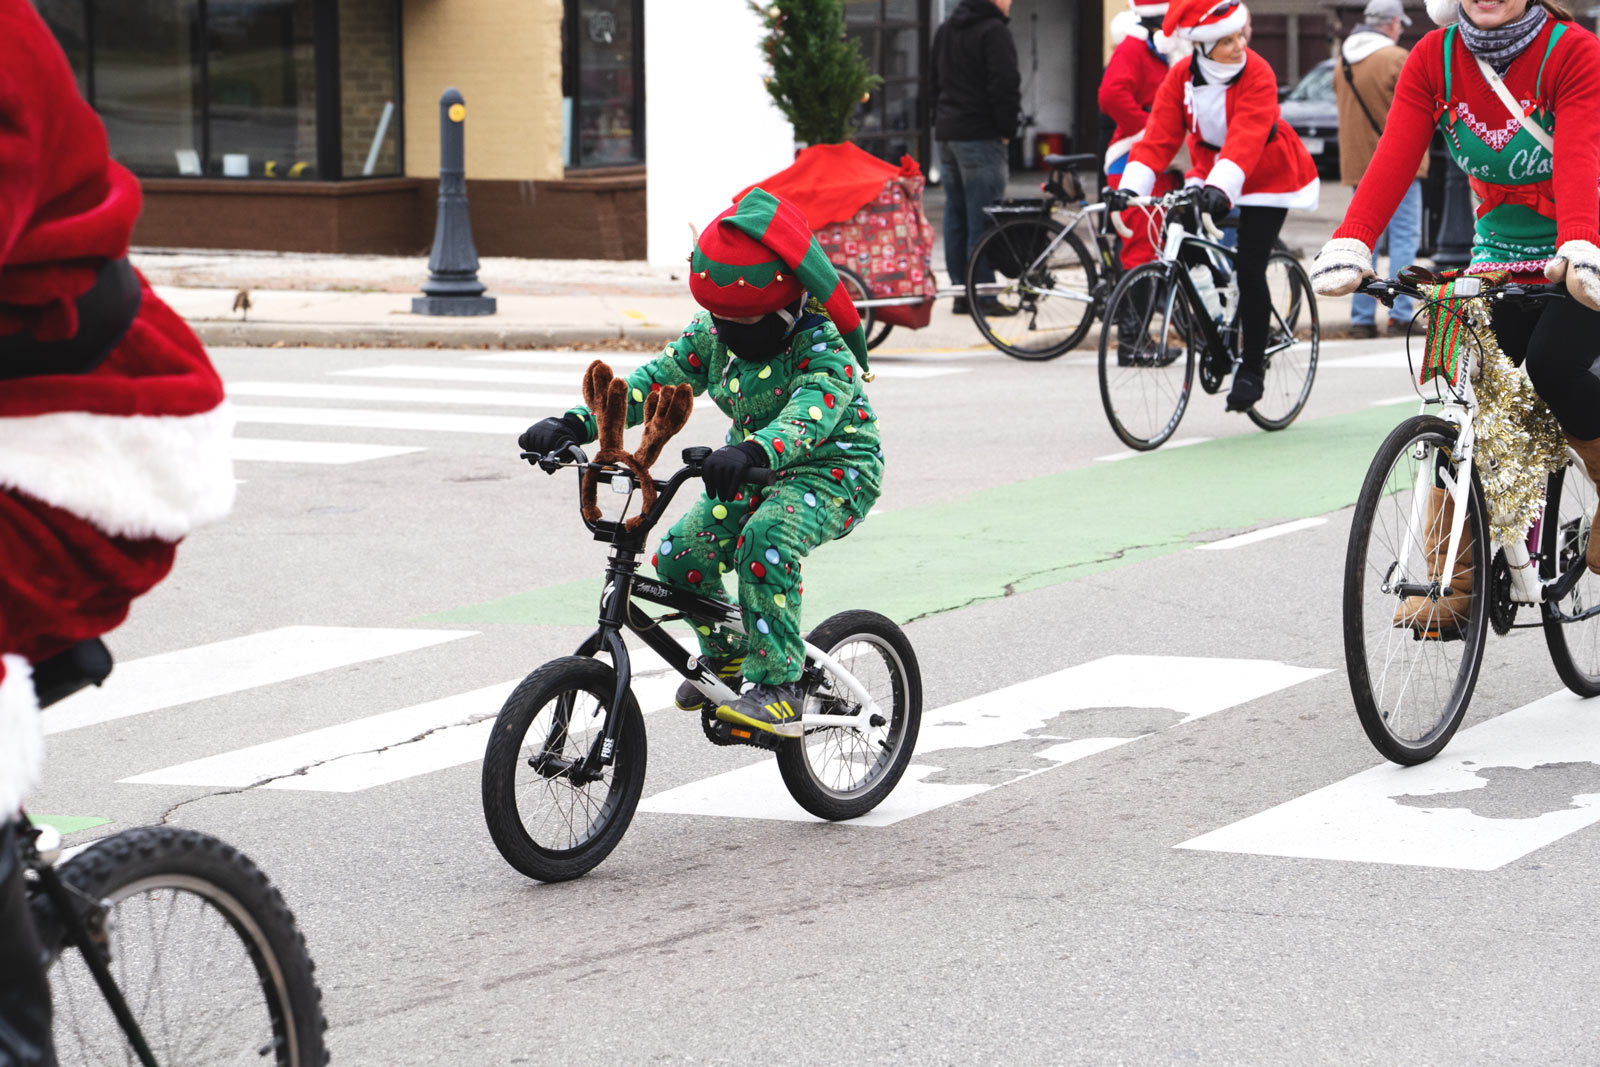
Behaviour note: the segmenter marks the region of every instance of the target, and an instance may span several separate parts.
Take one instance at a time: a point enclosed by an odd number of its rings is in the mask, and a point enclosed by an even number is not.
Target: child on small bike
[[[733,420],[724,444],[702,464],[706,492],[667,533],[652,561],[663,581],[682,590],[726,600],[722,574],[735,570],[745,635],[712,627],[698,629],[701,651],[720,676],[754,683],[734,703],[716,709],[718,719],[782,736],[797,736],[803,695],[798,684],[806,662],[799,627],[803,587],[800,561],[819,544],[843,536],[860,524],[879,495],[883,465],[877,420],[861,385],[867,350],[858,315],[799,209],[757,188],[711,222],[700,236],[691,257],[690,292],[703,309],[661,355],[629,374],[628,426],[642,421],[645,395],[653,389],[687,382],[697,395],[708,391],[719,409]],[[581,406],[531,426],[519,440],[525,450],[546,454],[595,440],[598,430],[592,412]],[[687,681],[678,691],[677,702],[684,710],[699,710],[707,700]],[[765,491],[745,483],[751,469],[775,470],[776,483]]]

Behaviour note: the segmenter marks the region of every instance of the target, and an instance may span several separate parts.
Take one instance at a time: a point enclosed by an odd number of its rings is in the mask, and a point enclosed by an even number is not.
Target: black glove
[[[1126,209],[1133,194],[1126,190],[1108,187],[1102,190],[1101,195],[1102,202],[1106,204],[1109,211],[1119,212]]]
[[[764,449],[754,441],[747,441],[737,445],[722,447],[711,454],[703,463],[702,474],[708,495],[719,500],[732,501],[742,490],[751,469],[763,469],[769,466]]]
[[[583,421],[571,412],[562,416],[547,418],[532,425],[519,436],[518,443],[523,451],[549,456],[562,450],[569,445],[580,443],[585,435],[585,427]]]
[[[1210,185],[1205,185],[1200,190],[1197,202],[1199,209],[1212,217],[1213,221],[1219,224],[1231,211],[1232,206],[1228,195],[1220,188]]]

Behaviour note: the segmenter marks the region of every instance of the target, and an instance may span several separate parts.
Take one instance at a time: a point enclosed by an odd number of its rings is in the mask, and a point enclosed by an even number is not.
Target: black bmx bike
[[[675,621],[744,632],[738,606],[680,591],[637,574],[648,538],[683,484],[699,477],[710,448],[690,447],[681,454],[685,465],[665,481],[652,479],[659,496],[633,529],[622,518],[583,520],[597,541],[610,544],[596,630],[569,656],[553,660],[529,674],[509,696],[495,722],[482,767],[482,801],[488,829],[501,855],[519,872],[547,883],[580,877],[598,865],[621,841],[642,795],[647,754],[644,716],[630,687],[631,670],[625,630],[655,652],[709,700],[700,714],[704,735],[714,745],[748,745],[774,752],[783,782],[800,807],[823,820],[846,820],[864,815],[890,795],[910,763],[920,726],[922,688],[917,656],[902,630],[888,618],[866,610],[844,611],[825,620],[807,635],[800,737],[779,737],[720,721],[713,710],[737,696],[704,659],[669,635],[662,624]],[[638,490],[637,476],[623,467],[589,462],[582,450],[572,445],[559,454],[521,453],[548,473],[569,467],[628,497],[623,516]],[[772,484],[774,471],[751,471],[754,484]],[[650,615],[645,607],[666,607],[666,614]]]
[[[188,1067],[245,1063],[295,1067],[321,1067],[328,1062],[321,997],[303,935],[279,891],[247,856],[216,838],[191,830],[165,826],[135,828],[104,838],[62,863],[61,834],[22,815],[14,826],[14,848],[25,873],[29,913],[50,974],[57,1055],[60,1065],[138,1064],[142,1067]],[[41,708],[106,677],[112,661],[102,642],[92,639],[34,667]]]
[[[1159,258],[1124,273],[1110,296],[1102,324],[1099,349],[1099,382],[1103,406],[1112,430],[1125,445],[1136,450],[1156,449],[1173,435],[1187,408],[1196,375],[1204,392],[1217,394],[1238,365],[1240,344],[1234,250],[1220,243],[1221,232],[1197,206],[1197,189],[1182,189],[1157,198],[1133,197],[1128,204],[1149,209]],[[1308,401],[1317,369],[1320,335],[1317,305],[1309,278],[1296,258],[1281,244],[1269,254],[1266,271],[1271,296],[1263,396],[1246,413],[1262,430],[1281,430],[1293,422]]]

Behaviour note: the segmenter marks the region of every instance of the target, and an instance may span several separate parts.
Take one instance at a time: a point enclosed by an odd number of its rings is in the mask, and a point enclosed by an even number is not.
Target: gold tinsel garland
[[[1463,315],[1471,329],[1463,332],[1463,343],[1476,346],[1478,358],[1474,360],[1477,409],[1474,415],[1475,439],[1474,458],[1490,519],[1492,541],[1505,546],[1521,541],[1543,507],[1548,475],[1565,464],[1567,448],[1561,427],[1528,378],[1497,344],[1487,301],[1472,299],[1437,308],[1435,313]]]

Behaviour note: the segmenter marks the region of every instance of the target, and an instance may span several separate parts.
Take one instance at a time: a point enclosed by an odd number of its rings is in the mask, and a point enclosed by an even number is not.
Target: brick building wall
[[[394,0],[339,0],[340,99],[343,173],[346,178],[360,176],[387,104],[393,102],[398,109],[397,48]],[[392,114],[372,174],[389,175],[400,173],[398,154],[400,115]]]

